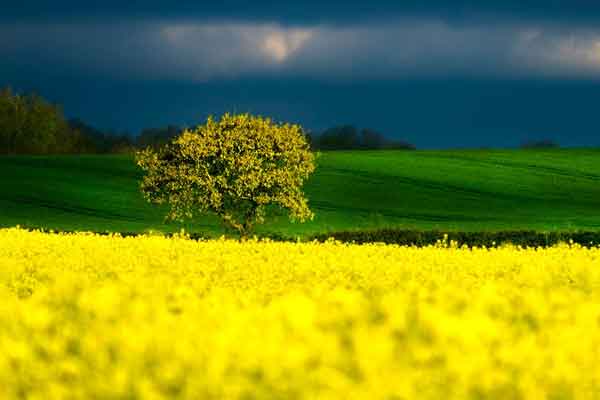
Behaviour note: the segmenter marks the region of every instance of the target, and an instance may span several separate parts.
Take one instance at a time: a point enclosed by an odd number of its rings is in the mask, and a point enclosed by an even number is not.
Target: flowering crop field
[[[542,249],[497,248],[471,249],[442,245],[420,248],[385,245],[356,245],[215,240],[205,242],[154,236],[130,238],[84,234],[63,235],[12,229],[0,229],[0,398],[5,399],[499,399],[600,399],[600,249],[565,245]]]

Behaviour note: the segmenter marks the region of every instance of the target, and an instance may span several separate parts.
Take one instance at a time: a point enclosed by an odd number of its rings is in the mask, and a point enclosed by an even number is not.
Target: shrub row
[[[481,247],[492,247],[507,244],[512,244],[524,247],[546,247],[561,243],[573,243],[588,247],[600,246],[600,232],[581,231],[577,232],[563,232],[557,231],[549,232],[527,231],[496,231],[468,232],[452,231],[448,232],[433,230],[414,230],[383,229],[379,230],[359,231],[343,231],[317,234],[304,239],[303,241],[314,241],[323,242],[333,239],[345,243],[379,243],[422,246],[432,245],[444,241],[448,243],[455,242],[458,246]],[[299,239],[290,237],[274,232],[257,235],[257,237],[278,241],[296,241]],[[200,232],[185,232],[191,240],[204,240],[208,237]],[[134,237],[143,234],[153,234],[148,232],[143,233],[129,232],[117,232],[123,237]],[[75,231],[63,230],[51,230],[43,229],[41,231],[59,233],[76,233]],[[169,237],[177,234],[156,232],[157,235]],[[21,227],[22,229],[35,230],[40,228],[28,227]],[[108,235],[112,232],[95,232],[101,235]]]
[[[526,247],[551,246],[562,242],[567,243],[576,243],[586,247],[600,245],[600,232],[548,232],[526,231],[468,232],[419,231],[414,230],[381,229],[372,231],[342,231],[315,235],[311,239],[324,242],[330,238],[343,242],[360,244],[377,242],[391,244],[424,246],[431,245],[444,240],[457,242],[458,246],[466,245],[470,247],[481,246],[491,247],[503,244],[512,244]]]

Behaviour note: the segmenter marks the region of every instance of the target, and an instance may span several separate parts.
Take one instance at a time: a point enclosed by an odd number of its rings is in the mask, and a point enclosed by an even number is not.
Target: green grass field
[[[325,152],[318,160],[318,168],[305,189],[316,217],[314,221],[303,224],[291,224],[283,216],[275,217],[258,232],[277,232],[287,236],[303,236],[313,233],[341,230],[374,229],[385,227],[474,231],[483,230],[530,229],[543,231],[558,230],[600,230],[600,149],[562,149],[538,151],[507,150],[385,151]],[[184,226],[163,221],[164,209],[145,203],[138,189],[141,174],[130,156],[0,156],[0,226],[44,227],[48,229],[126,232],[177,231],[182,228],[208,236],[220,235],[222,231],[215,217],[207,216]]]

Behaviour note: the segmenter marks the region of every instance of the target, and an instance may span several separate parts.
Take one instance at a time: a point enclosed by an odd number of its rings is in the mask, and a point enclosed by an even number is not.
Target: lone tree
[[[226,226],[238,231],[245,238],[257,224],[262,223],[271,205],[287,210],[291,220],[304,221],[313,217],[301,188],[304,182],[314,170],[314,158],[301,127],[293,124],[278,124],[269,119],[246,114],[238,115],[225,114],[218,120],[209,117],[206,123],[191,130],[187,130],[160,149],[147,148],[137,154],[137,163],[146,173],[141,184],[141,190],[148,201],[159,204],[167,203],[171,207],[166,219],[183,221],[209,211],[218,215]]]

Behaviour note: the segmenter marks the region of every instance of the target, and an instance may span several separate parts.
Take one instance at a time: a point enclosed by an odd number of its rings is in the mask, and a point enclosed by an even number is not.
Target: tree
[[[385,147],[387,141],[384,135],[372,129],[366,128],[361,130],[361,147],[365,149],[381,149]]]
[[[161,128],[149,128],[142,130],[136,141],[138,146],[142,148],[150,146],[157,148],[164,145],[174,138],[178,136],[182,132],[181,128],[173,125],[169,125]]]
[[[218,121],[210,116],[205,124],[184,132],[165,146],[158,149],[147,148],[137,154],[137,163],[146,173],[141,183],[141,190],[148,201],[159,204],[167,203],[171,207],[166,219],[182,221],[209,211],[219,216],[226,227],[236,230],[245,238],[258,223],[263,223],[268,211],[274,207],[287,210],[290,220],[304,221],[313,217],[302,191],[302,185],[314,169],[314,158],[301,127],[293,124],[278,124],[269,119],[246,114],[238,115],[225,114]]]
[[[367,150],[399,149],[406,150],[413,150],[417,147],[403,140],[389,139],[381,133],[372,129],[365,128],[359,131],[352,125],[342,125],[329,128],[324,131],[319,135],[309,137],[312,149],[327,150],[356,150],[360,149]]]
[[[63,153],[76,151],[75,145],[77,141],[78,133],[72,131],[68,125],[60,108],[53,104],[34,94],[17,94],[8,89],[0,90],[0,153],[17,154],[36,154]]]
[[[319,138],[319,147],[323,149],[339,149],[348,150],[356,148],[359,146],[359,137],[357,129],[351,125],[346,125],[342,126],[338,126],[330,128],[324,131]]]
[[[24,97],[13,93],[9,87],[0,91],[0,134],[2,138],[0,141],[2,145],[1,152],[11,154],[17,153],[18,142],[23,135],[26,121],[26,103]]]
[[[521,148],[524,149],[555,149],[560,147],[559,143],[550,139],[543,139],[539,140],[535,140],[527,141],[521,144]]]
[[[68,123],[72,131],[79,133],[79,139],[81,152],[90,153],[105,153],[109,151],[109,147],[105,142],[105,134],[99,130],[95,128],[78,118],[73,118],[68,121]]]
[[[108,153],[132,153],[134,148],[134,143],[132,139],[132,135],[126,132],[121,133],[108,131],[101,131],[77,118],[69,120],[69,125],[72,130],[79,133],[79,142],[82,149],[81,152]]]

